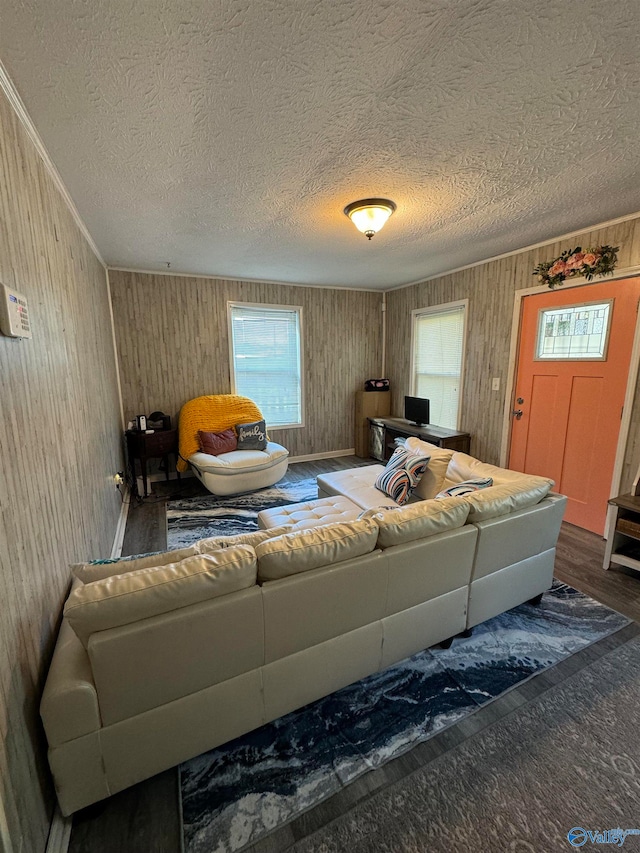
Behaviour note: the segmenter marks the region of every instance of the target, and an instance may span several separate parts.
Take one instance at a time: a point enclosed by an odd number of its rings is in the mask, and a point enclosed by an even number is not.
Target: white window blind
[[[275,307],[259,305],[230,304],[230,315],[232,362],[232,383],[236,393],[251,398],[261,410],[268,427],[302,425],[301,316],[301,309],[296,307]]]
[[[414,312],[413,378],[413,392],[415,396],[428,398],[430,402],[430,419],[433,424],[452,429],[457,429],[461,386],[465,325],[465,305],[456,305],[450,307]]]

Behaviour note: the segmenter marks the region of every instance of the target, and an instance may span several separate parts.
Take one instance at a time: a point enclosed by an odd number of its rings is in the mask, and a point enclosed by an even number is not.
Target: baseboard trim
[[[0,853],[14,853],[14,847],[9,832],[8,822],[4,803],[2,799],[2,794],[0,791]]]
[[[58,805],[56,805],[51,824],[45,853],[67,853],[69,845],[73,821],[72,817],[65,818],[61,813]]]
[[[116,529],[110,557],[113,559],[120,557],[122,549],[131,497],[130,491],[128,487],[124,487],[122,494],[122,504]]]
[[[291,457],[289,459],[289,463],[304,462],[338,457],[355,455],[355,448],[348,448],[348,449],[325,452]]]

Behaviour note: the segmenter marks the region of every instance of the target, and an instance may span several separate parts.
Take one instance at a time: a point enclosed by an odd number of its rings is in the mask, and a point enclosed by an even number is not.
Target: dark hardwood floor
[[[640,626],[633,624],[542,673],[474,714],[472,720],[464,720],[376,771],[360,778],[334,797],[252,847],[252,853],[283,853],[299,840],[348,810],[372,792],[396,781],[522,705],[639,632]],[[74,815],[69,853],[181,853],[178,776],[174,768],[145,781]],[[563,524],[557,548],[556,577],[640,623],[640,575],[622,566],[603,571],[604,542],[600,537],[569,524]],[[151,496],[142,503],[131,502],[122,553],[127,555],[165,549],[166,545],[165,501],[170,497],[208,494],[196,478],[184,478],[181,483],[176,481],[154,483]],[[291,465],[286,476],[288,482],[315,476],[320,473],[371,464],[371,460],[348,456]]]

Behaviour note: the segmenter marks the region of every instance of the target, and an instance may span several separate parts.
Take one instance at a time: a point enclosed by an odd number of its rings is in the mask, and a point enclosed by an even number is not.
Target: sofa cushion
[[[438,493],[435,497],[436,501],[449,497],[459,497],[470,494],[476,491],[493,486],[493,480],[490,476],[485,478],[476,478],[464,481],[458,484],[449,487]]]
[[[512,512],[536,505],[545,498],[551,489],[553,481],[542,478],[525,476],[517,480],[468,494],[463,499],[469,503],[469,522],[478,522],[505,515]]]
[[[361,515],[373,520],[379,528],[377,544],[379,548],[386,548],[407,543],[461,527],[465,524],[469,513],[469,506],[463,498],[451,497],[447,499],[418,501],[407,506],[389,509],[371,509]]]
[[[406,438],[405,446],[413,452],[430,456],[430,462],[414,491],[415,496],[424,499],[434,498],[437,493],[442,490],[448,465],[454,453],[453,450],[443,448],[415,437]]]
[[[64,614],[74,631],[85,647],[94,632],[128,624],[252,586],[256,583],[256,559],[254,550],[247,546],[236,546],[208,554],[191,556],[179,562],[140,570],[77,586],[71,593],[65,605]]]
[[[90,562],[71,565],[72,574],[84,583],[90,583],[110,577],[136,571],[140,569],[160,566],[178,562],[186,558],[200,553],[195,544],[181,549],[151,554],[92,561]]]
[[[348,560],[371,552],[375,549],[378,536],[377,524],[369,518],[357,521],[332,523],[307,530],[301,530],[270,539],[256,547],[258,562],[258,581],[275,580]]]
[[[288,451],[278,443],[268,442],[265,450],[237,450],[215,456],[199,452],[191,455],[188,462],[200,470],[213,473],[234,475],[239,472],[246,473],[270,467],[288,456]]]
[[[409,449],[403,446],[398,446],[388,461],[385,468],[376,479],[374,486],[401,505],[406,503],[419,481],[429,463],[430,456],[414,453]]]
[[[195,544],[201,554],[208,553],[222,548],[227,548],[239,545],[247,545],[255,549],[256,546],[269,539],[292,531],[294,525],[288,524],[283,524],[281,526],[267,530],[261,530],[233,535],[223,536],[215,536],[200,540]]]
[[[238,446],[238,440],[234,430],[231,428],[219,433],[207,432],[202,430],[198,431],[198,441],[200,451],[206,454],[215,456],[236,450]]]

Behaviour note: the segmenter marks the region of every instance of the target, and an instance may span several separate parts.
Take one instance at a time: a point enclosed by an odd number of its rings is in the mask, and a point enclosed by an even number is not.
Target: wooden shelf
[[[618,517],[616,524],[616,531],[626,536],[632,537],[634,539],[640,540],[640,519],[626,518]]]
[[[640,561],[636,559],[614,551],[611,556],[610,562],[615,564],[624,566],[640,572]],[[609,566],[605,567],[609,569]]]
[[[610,507],[614,508],[614,512],[610,512],[608,520],[604,562],[604,568],[608,569],[612,563],[630,568],[640,572],[640,497],[626,493],[609,500]]]

